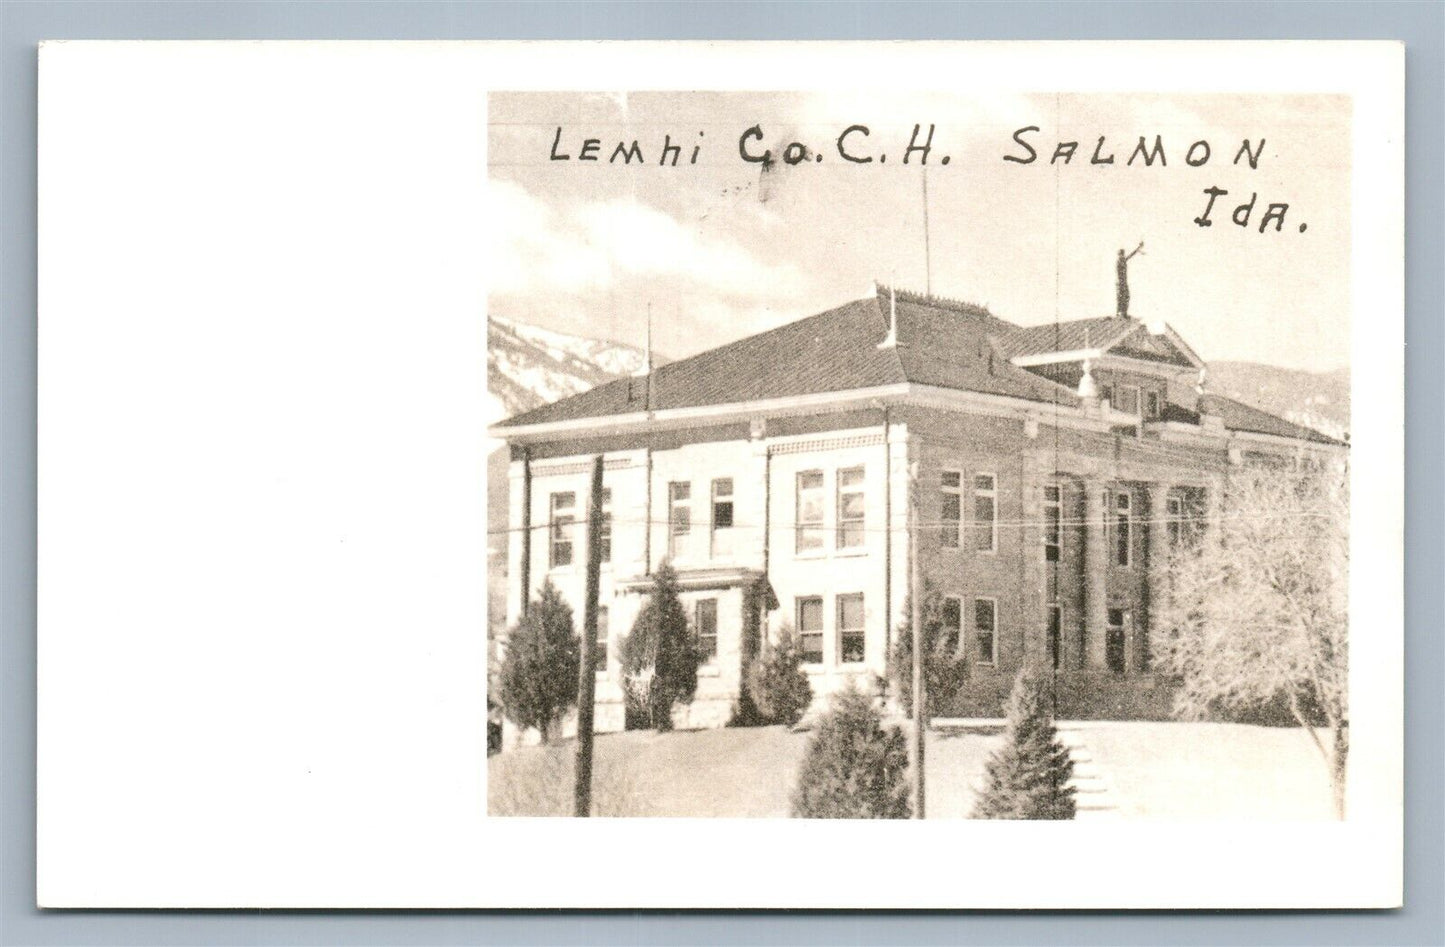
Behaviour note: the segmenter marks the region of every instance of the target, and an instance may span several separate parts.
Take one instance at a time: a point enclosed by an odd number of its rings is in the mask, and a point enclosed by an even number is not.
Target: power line
[[[1227,514],[1178,514],[1160,518],[1130,515],[1127,520],[1130,525],[1204,524],[1246,520],[1257,522],[1266,522],[1279,519],[1334,518],[1337,514],[1331,511],[1307,511],[1249,511]],[[1045,528],[1049,527],[1074,528],[1100,525],[1100,519],[1061,517],[1060,519],[979,521],[966,519],[924,521],[916,524],[920,530],[958,528],[965,532],[992,527],[999,528]],[[908,527],[869,526],[865,525],[827,526],[812,523],[778,522],[768,527],[775,530],[806,530],[823,532],[908,533]],[[671,526],[668,519],[623,517],[614,516],[608,521],[613,525]],[[538,523],[528,527],[503,527],[488,530],[488,536],[550,529],[556,524]],[[755,531],[764,529],[763,524],[735,522],[729,529],[736,531]],[[1118,522],[1118,511],[1105,508],[1102,523],[1113,528]],[[682,535],[701,535],[708,527],[700,527]],[[573,528],[583,525],[583,521],[574,519],[564,524]]]

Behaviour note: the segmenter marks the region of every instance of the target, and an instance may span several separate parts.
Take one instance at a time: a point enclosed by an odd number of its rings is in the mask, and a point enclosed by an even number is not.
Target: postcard
[[[46,906],[886,908],[1393,907],[1402,899],[1403,52],[1388,43],[64,44],[41,50],[41,904]]]

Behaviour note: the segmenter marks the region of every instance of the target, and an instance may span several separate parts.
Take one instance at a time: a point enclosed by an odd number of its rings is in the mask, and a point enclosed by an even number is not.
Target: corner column
[[[1106,611],[1108,555],[1105,522],[1104,486],[1101,481],[1090,479],[1083,482],[1085,519],[1084,536],[1084,571],[1083,592],[1086,645],[1084,665],[1089,668],[1103,668],[1106,663]]]

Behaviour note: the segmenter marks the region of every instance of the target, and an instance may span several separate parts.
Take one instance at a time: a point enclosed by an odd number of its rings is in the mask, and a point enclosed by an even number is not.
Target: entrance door
[[[1106,662],[1109,670],[1122,674],[1125,670],[1125,649],[1127,613],[1124,609],[1109,608],[1107,612]]]

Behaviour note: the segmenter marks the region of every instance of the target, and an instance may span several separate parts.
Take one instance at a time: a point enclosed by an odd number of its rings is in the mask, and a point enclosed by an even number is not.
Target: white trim
[[[1197,374],[1197,370],[1183,366],[1111,353],[1106,353],[1095,362],[1095,371],[1099,369],[1145,375],[1164,380],[1172,380],[1181,376]]]
[[[1333,453],[1348,450],[1348,444],[1328,444],[1297,438],[1241,430],[1227,429],[1229,438],[1246,441],[1282,446],[1286,446],[1317,450],[1322,452]],[[1322,432],[1317,432],[1326,437]]]
[[[884,399],[936,401],[953,410],[1010,417],[1019,412],[1035,412],[1052,423],[1106,430],[1076,405],[968,391],[918,383],[904,382],[884,386],[718,405],[680,408],[514,426],[494,425],[488,428],[488,436],[513,441],[533,437],[584,432],[595,434],[616,434],[647,430],[664,430],[731,423],[761,415],[779,416],[816,414],[821,407],[871,405]],[[1070,390],[1052,382],[1064,394]]]
[[[1166,322],[1162,326],[1162,333],[1151,332],[1152,335],[1163,335],[1193,364],[1196,369],[1205,367],[1205,363],[1172,326]]]
[[[1070,350],[1059,352],[1048,352],[1017,356],[1009,360],[1013,365],[1024,367],[1099,359],[1103,353],[1103,349],[1097,348]]]
[[[681,569],[675,570],[680,591],[699,591],[728,589],[756,581],[762,574],[761,569],[742,567],[721,567],[715,568]],[[641,574],[614,580],[615,593],[630,593],[645,592],[652,587],[655,577],[651,574]]]
[[[573,419],[514,426],[494,425],[488,428],[488,436],[509,439],[532,435],[572,433],[580,431],[612,433],[635,429],[659,430],[678,427],[690,427],[702,424],[724,424],[762,414],[777,415],[814,413],[817,408],[833,404],[844,405],[907,394],[911,385],[905,382],[869,388],[702,406],[675,408],[658,411]]]

